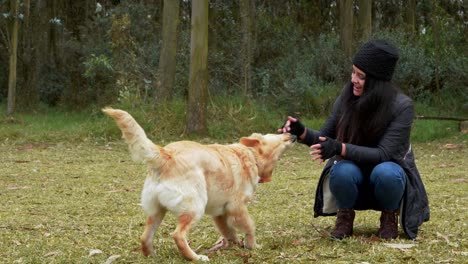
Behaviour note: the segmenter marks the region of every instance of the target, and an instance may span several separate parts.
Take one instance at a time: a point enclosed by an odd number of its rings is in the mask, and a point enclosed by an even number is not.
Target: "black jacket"
[[[400,209],[400,223],[402,228],[408,237],[412,239],[416,238],[419,226],[424,222],[429,220],[430,214],[427,194],[414,160],[414,156],[410,143],[410,134],[414,116],[413,104],[410,98],[400,92],[396,97],[392,106],[393,118],[376,147],[366,147],[350,144],[346,144],[346,155],[344,159],[353,161],[360,165],[371,168],[380,163],[387,161],[392,161],[400,165],[405,171],[407,178],[407,183],[402,203]],[[332,165],[337,162],[337,156],[328,160],[322,172],[316,191],[314,210],[314,217],[336,215],[336,203],[334,198],[329,189],[329,171]],[[340,96],[334,103],[332,112],[319,132],[311,129],[307,129],[307,135],[301,142],[309,146],[318,143],[318,136],[326,136],[332,138],[336,138],[336,126],[341,105],[340,100]],[[360,210],[373,209],[380,210],[376,204],[372,203],[373,199],[365,199],[357,203],[355,209]]]

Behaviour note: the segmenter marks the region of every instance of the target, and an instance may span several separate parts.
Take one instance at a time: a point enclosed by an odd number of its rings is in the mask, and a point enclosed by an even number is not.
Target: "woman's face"
[[[366,75],[364,72],[355,66],[353,64],[352,69],[351,81],[353,85],[353,94],[356,96],[361,96],[364,92],[364,87]]]

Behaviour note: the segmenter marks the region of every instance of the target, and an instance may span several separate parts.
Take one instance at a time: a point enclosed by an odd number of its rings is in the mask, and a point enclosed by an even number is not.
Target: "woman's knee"
[[[402,167],[397,164],[393,162],[385,162],[380,164],[379,164],[373,169],[371,174],[370,179],[371,184],[401,184],[403,187],[406,183],[406,175]]]
[[[350,161],[340,161],[333,165],[330,172],[330,181],[332,182],[347,183],[352,182],[358,184],[362,182],[362,173],[359,167],[354,163]]]

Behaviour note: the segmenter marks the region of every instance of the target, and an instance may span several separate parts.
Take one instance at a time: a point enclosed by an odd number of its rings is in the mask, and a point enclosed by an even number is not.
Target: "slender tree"
[[[338,0],[339,10],[340,34],[340,38],[342,49],[346,56],[350,57],[352,56],[353,24],[353,0],[343,0],[339,1]]]
[[[8,89],[7,112],[7,116],[11,116],[15,110],[16,93],[17,71],[17,52],[18,42],[19,20],[19,8],[20,0],[10,0],[10,13],[11,17],[9,30],[10,34],[9,45],[9,74]]]
[[[435,83],[436,89],[435,94],[438,99],[439,107],[441,103],[440,88],[440,70],[439,72],[440,64],[440,43],[439,22],[439,18],[437,10],[439,8],[436,0],[432,0],[431,3],[431,11],[432,15],[431,18],[432,30],[434,45],[434,69]]]
[[[18,97],[17,104],[19,107],[28,106],[33,106],[39,102],[39,96],[37,86],[39,51],[41,40],[39,36],[40,30],[40,3],[34,3],[35,9],[31,4],[31,0],[23,0],[24,16],[22,30],[23,34],[21,34],[19,43],[18,52],[19,61],[18,68],[18,75],[22,76],[23,82],[18,82],[17,93]]]
[[[416,14],[416,0],[408,0],[404,2],[405,4],[404,16],[405,28],[407,32],[411,36],[415,34],[416,26],[416,18],[415,20]]]
[[[179,0],[164,0],[162,30],[162,42],[159,63],[156,85],[156,102],[163,102],[172,99],[176,68],[177,35],[177,30],[179,22],[179,12],[180,4]]]
[[[64,10],[60,12],[64,17],[64,26],[69,33],[67,41],[73,42],[74,46],[69,52],[62,57],[58,46],[57,51],[58,54],[53,54],[57,64],[64,63],[63,70],[66,71],[69,76],[68,82],[65,85],[61,100],[70,107],[77,108],[81,107],[86,104],[89,97],[82,92],[86,90],[86,80],[83,74],[84,70],[84,39],[86,36],[86,32],[85,27],[87,22],[86,17],[87,13],[85,9],[89,8],[87,0],[62,1],[52,0],[54,5],[57,4],[59,8]],[[57,24],[51,22],[51,27],[57,27]],[[62,71],[62,66],[58,65],[57,69]],[[59,41],[60,37],[56,36],[55,41]],[[51,29],[51,33],[56,32],[55,29]]]
[[[58,26],[57,27],[59,9],[57,0],[47,0],[47,8],[49,19],[48,42],[48,53],[49,63],[53,64],[53,66],[61,65],[60,61],[58,49],[59,49],[59,45]]]
[[[358,22],[358,26],[360,33],[360,38],[362,42],[364,42],[368,40],[371,36],[372,32],[372,0],[359,0],[359,5]]]
[[[206,114],[208,87],[207,55],[208,51],[208,0],[195,0],[192,2],[191,33],[190,70],[188,96],[187,115],[187,121],[186,130],[188,134],[206,134],[207,130],[206,119]]]
[[[252,96],[252,78],[253,74],[252,70],[253,56],[253,48],[254,44],[253,42],[254,32],[253,20],[254,22],[255,5],[253,0],[240,0],[241,31],[242,32],[241,53],[241,68],[241,76],[243,83],[243,92],[245,96],[251,98]]]

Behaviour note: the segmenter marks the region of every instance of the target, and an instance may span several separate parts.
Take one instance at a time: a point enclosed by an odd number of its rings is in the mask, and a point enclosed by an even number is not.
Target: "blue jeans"
[[[370,171],[370,176],[363,173],[363,170],[352,161],[342,160],[333,165],[330,172],[330,190],[336,199],[338,208],[355,208],[357,200],[373,199],[374,204],[380,209],[392,211],[398,209],[405,190],[406,180],[406,175],[403,169],[397,164],[393,162],[384,162],[377,165]]]

